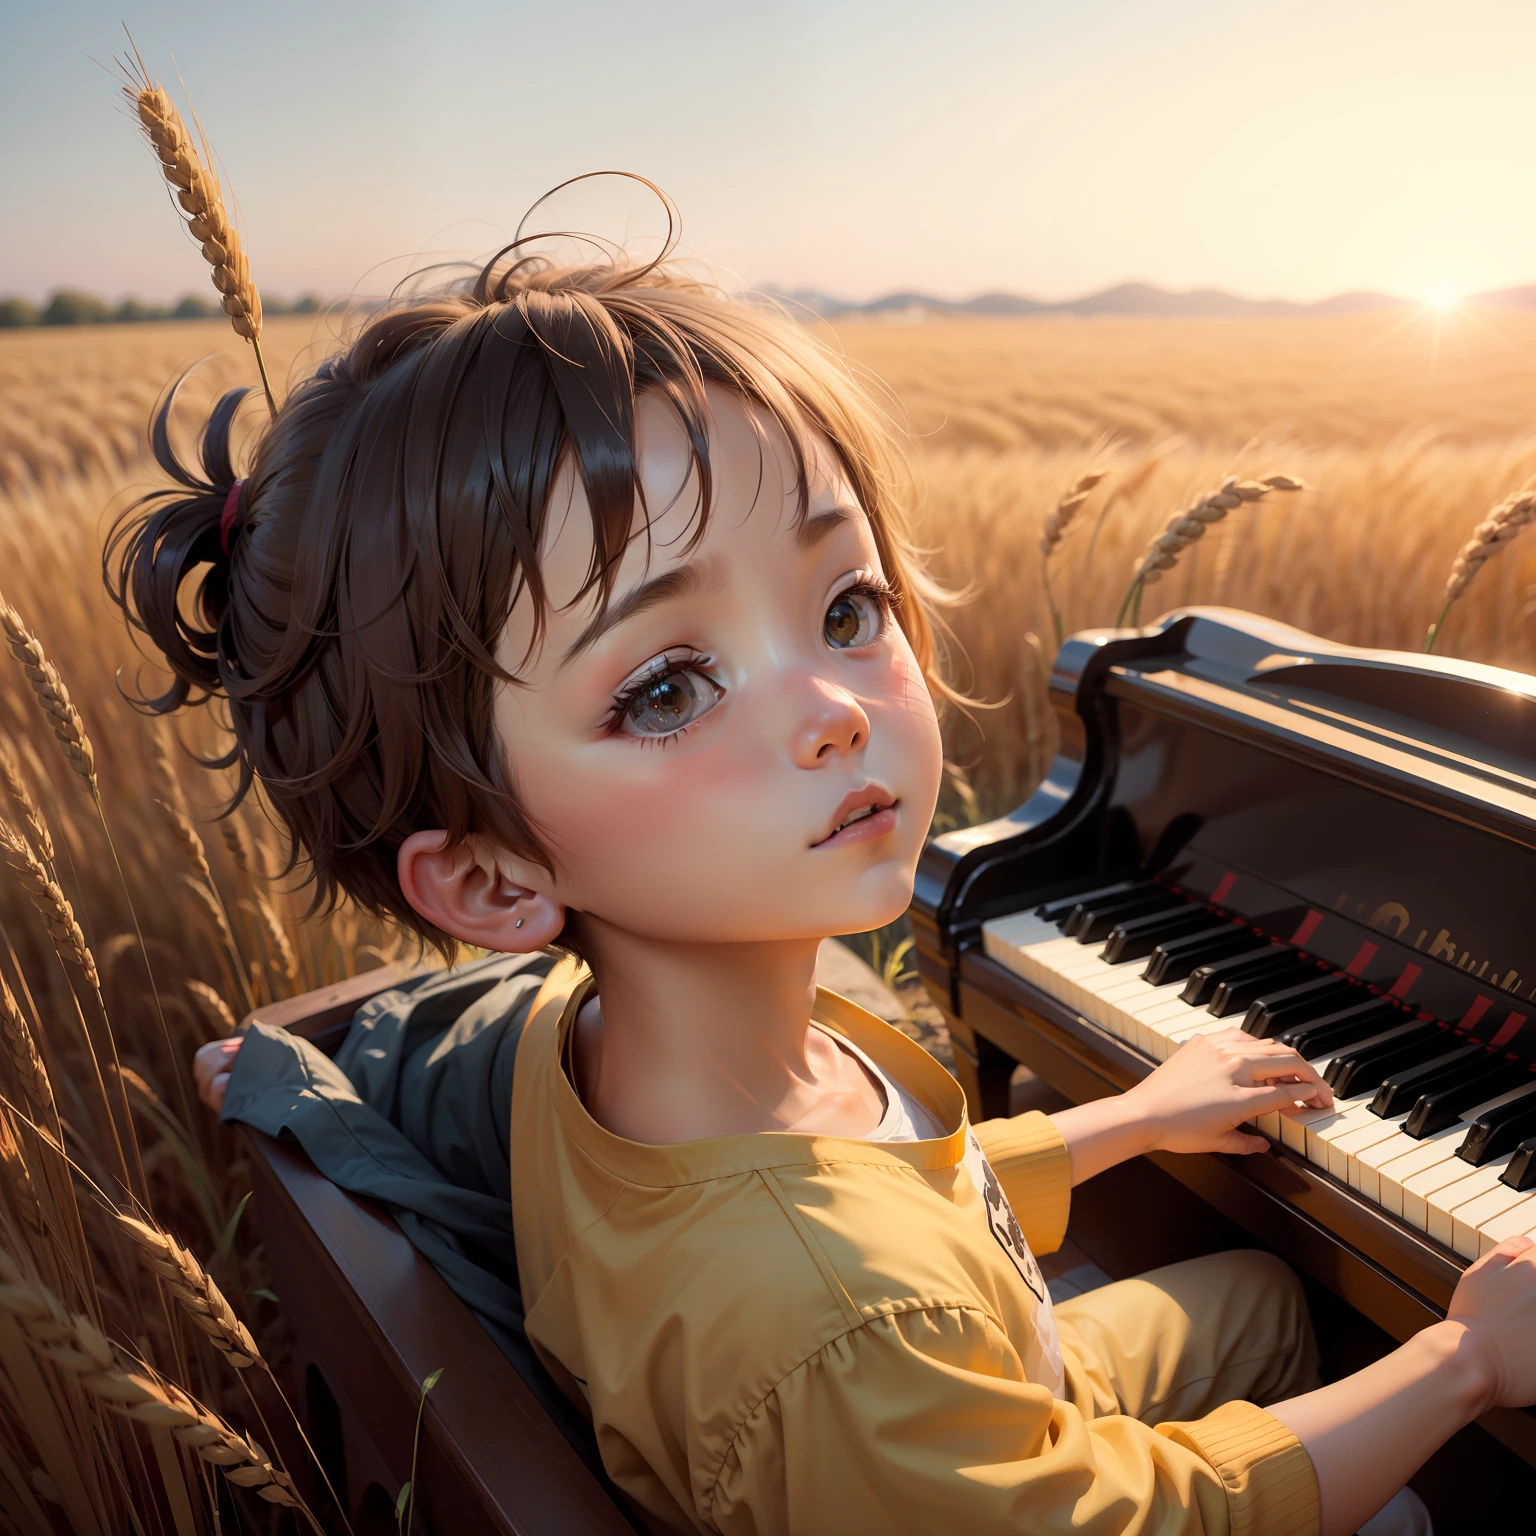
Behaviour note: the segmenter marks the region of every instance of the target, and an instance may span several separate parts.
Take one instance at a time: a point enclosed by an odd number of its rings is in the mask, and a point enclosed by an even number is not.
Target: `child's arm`
[[[1526,1236],[1503,1241],[1469,1268],[1456,1288],[1447,1319],[1420,1332],[1400,1348],[1356,1374],[1295,1399],[1272,1406],[1270,1412],[1298,1438],[1309,1457],[1318,1483],[1322,1536],[1346,1536],[1372,1515],[1443,1442],[1492,1406],[1523,1406],[1536,1400],[1536,1245]]]
[[[1126,1092],[1060,1111],[1050,1117],[1070,1150],[1072,1183],[1076,1185],[1126,1159],[1152,1151],[1249,1153],[1266,1150],[1266,1138],[1240,1130],[1243,1123],[1265,1113],[1304,1107],[1330,1107],[1333,1095],[1316,1070],[1294,1051],[1271,1041],[1260,1040],[1234,1029],[1198,1036],[1184,1045],[1139,1084]]]

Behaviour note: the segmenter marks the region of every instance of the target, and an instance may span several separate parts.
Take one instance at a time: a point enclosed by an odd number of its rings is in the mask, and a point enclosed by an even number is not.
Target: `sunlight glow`
[[[1462,296],[1461,292],[1446,285],[1437,285],[1425,290],[1424,302],[1431,308],[1441,312],[1449,311],[1457,305]]]

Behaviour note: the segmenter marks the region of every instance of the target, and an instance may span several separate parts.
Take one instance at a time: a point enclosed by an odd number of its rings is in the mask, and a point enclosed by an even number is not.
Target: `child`
[[[1300,1286],[1277,1260],[1239,1252],[1177,1266],[1052,1306],[1032,1255],[1061,1241],[1074,1183],[1147,1150],[1260,1152],[1266,1143],[1238,1128],[1259,1112],[1331,1100],[1314,1070],[1288,1049],[1234,1032],[1200,1038],[1120,1098],[971,1127],[956,1083],[904,1036],[812,984],[819,940],[892,922],[904,910],[941,777],[933,644],[882,421],[841,363],[796,326],[654,267],[566,267],[496,260],[467,288],[385,311],[290,396],[237,481],[229,452],[232,396],[207,421],[200,474],[162,458],[183,487],[153,499],[113,535],[119,597],[176,674],[156,708],[227,698],[237,762],[297,840],[321,902],[344,895],[441,945],[566,952],[531,1011],[516,1060],[512,1122],[513,1217],[528,1333],[553,1374],[591,1416],[607,1470],[660,1529],[735,1532],[1354,1532],[1440,1443],[1490,1405],[1536,1399],[1536,1255],[1513,1239],[1470,1268],[1444,1321],[1354,1377],[1320,1389]],[[205,1099],[217,1105],[236,1044],[222,1043],[197,1063]]]

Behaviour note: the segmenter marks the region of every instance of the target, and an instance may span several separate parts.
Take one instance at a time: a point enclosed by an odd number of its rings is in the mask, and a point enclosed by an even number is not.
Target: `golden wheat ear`
[[[1145,587],[1161,580],[1164,574],[1175,567],[1186,550],[1205,536],[1211,525],[1224,519],[1229,512],[1247,503],[1260,502],[1272,492],[1294,492],[1308,490],[1304,481],[1282,474],[1275,474],[1256,481],[1242,481],[1229,477],[1219,490],[1207,494],[1171,520],[1163,534],[1153,540],[1145,553],[1138,561],[1116,619],[1116,627],[1123,627],[1128,617],[1133,624],[1139,624],[1140,600]]]
[[[151,79],[141,59],[119,61],[129,81],[122,88],[189,229],[211,269],[212,280],[235,332],[252,343],[269,412],[275,417],[277,410],[260,342],[262,314],[259,292],[250,275],[249,263],[237,231],[233,227],[200,125],[201,154],[177,108],[163,87]]]
[[[1463,594],[1484,564],[1504,546],[1522,533],[1536,518],[1536,488],[1527,487],[1494,507],[1477,527],[1454,561],[1447,583],[1441,612],[1426,634],[1425,653],[1433,651],[1452,607]]]

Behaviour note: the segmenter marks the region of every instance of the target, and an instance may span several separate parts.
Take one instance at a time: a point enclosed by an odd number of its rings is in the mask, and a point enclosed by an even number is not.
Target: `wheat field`
[[[0,1528],[36,1536],[331,1528],[322,1501],[308,1509],[279,1456],[303,1454],[267,1366],[282,1364],[282,1331],[244,1208],[238,1144],[189,1099],[187,1056],[253,1005],[390,957],[396,942],[354,912],[309,924],[291,882],[273,881],[278,843],[255,805],[219,824],[220,780],[190,758],[217,745],[208,721],[152,729],[122,691],[156,679],[101,592],[100,547],[109,518],[149,482],[143,436],[150,407],[170,378],[193,364],[189,403],[254,376],[249,351],[221,322],[0,332],[0,595],[15,611],[8,638],[32,669],[0,662],[0,1390]],[[916,532],[953,603],[954,681],[985,706],[949,717],[949,755],[965,772],[946,815],[995,814],[1023,797],[1053,751],[1043,683],[1054,641],[1038,549],[1045,522],[1082,475],[1101,471],[1052,558],[1052,585],[1068,629],[1112,624],[1139,556],[1173,515],[1236,477],[1295,475],[1310,489],[1237,507],[1145,594],[1144,619],[1191,601],[1247,608],[1353,644],[1419,648],[1458,549],[1484,512],[1536,474],[1536,315],[1493,310],[1282,320],[1057,320],[842,325],[830,333],[911,429]],[[1500,551],[1451,614],[1441,651],[1536,671],[1536,540]],[[333,321],[271,319],[263,339],[275,381],[330,350]],[[57,687],[16,625],[26,625],[73,701],[93,758],[97,793],[63,750]]]

